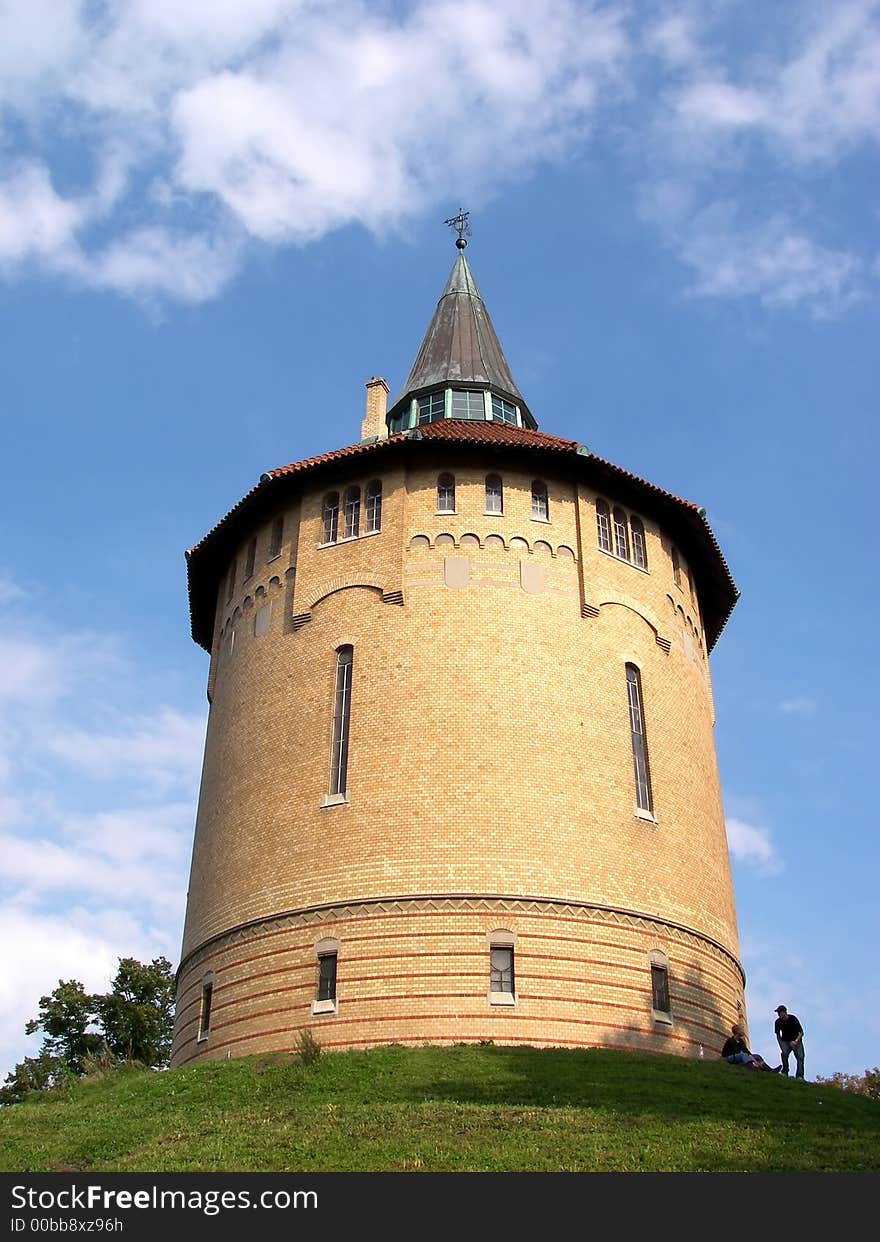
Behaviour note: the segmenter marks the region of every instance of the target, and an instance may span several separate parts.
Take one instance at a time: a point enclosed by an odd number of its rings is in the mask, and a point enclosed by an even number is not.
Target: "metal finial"
[[[457,216],[446,220],[444,223],[459,234],[455,243],[458,249],[463,250],[468,244],[466,238],[471,235],[471,230],[468,222],[470,213],[460,208]]]

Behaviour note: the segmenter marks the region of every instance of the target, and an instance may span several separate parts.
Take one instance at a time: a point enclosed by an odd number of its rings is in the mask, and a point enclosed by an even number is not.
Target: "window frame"
[[[450,388],[449,411],[449,420],[464,421],[486,421],[486,410],[485,393],[481,390]],[[465,404],[467,413],[456,412],[456,404],[457,400],[459,405]]]
[[[533,480],[531,488],[531,514],[532,520],[540,521],[549,523],[549,495],[546,483],[542,480]]]
[[[368,482],[364,490],[365,528],[364,534],[371,534],[378,533],[381,529],[383,493],[381,479],[373,479]]]
[[[214,980],[212,975],[202,981],[202,986],[199,1015],[197,1042],[204,1042],[209,1036],[213,1002]]]
[[[630,562],[629,524],[626,512],[618,504],[612,511],[612,529],[614,554],[618,559]]]
[[[248,581],[254,574],[256,565],[257,543],[256,537],[252,537],[247,546],[245,569],[244,582]]]
[[[343,501],[343,533],[341,538],[346,540],[359,538],[360,532],[361,490],[360,486],[351,485],[345,490]]]
[[[353,678],[353,645],[347,644],[336,649],[335,683],[333,709],[330,777],[328,799],[338,801],[348,801],[348,770],[351,716],[351,698]]]
[[[269,543],[267,561],[272,561],[281,555],[283,546],[285,519],[283,514],[275,517],[271,526]]]
[[[652,1010],[655,1019],[671,1021],[672,1015],[669,982],[669,971],[668,964],[653,957],[650,963]],[[665,1000],[665,1004],[657,1003]]]
[[[596,498],[597,542],[599,549],[613,555],[613,550],[611,528],[611,511],[608,502],[601,498]]]
[[[655,818],[644,710],[644,701],[640,671],[637,665],[627,662],[626,669],[627,695],[636,800],[636,813],[638,817],[649,818],[655,822]]]
[[[485,516],[504,516],[504,490],[502,476],[493,472],[485,476]],[[495,502],[497,499],[497,507]]]
[[[322,546],[329,546],[338,542],[340,507],[340,495],[338,491],[333,491],[325,494],[322,503],[321,515],[322,519]]]
[[[450,472],[442,472],[437,478],[437,513],[450,514],[456,513],[456,482],[455,475]],[[451,497],[451,507],[445,506],[441,499],[444,492]],[[449,480],[448,484],[443,480]]]
[[[444,390],[425,394],[416,399],[416,426],[422,426],[437,421],[442,421],[446,416],[446,394]]]
[[[647,543],[644,525],[640,518],[636,515],[631,515],[630,519],[632,558],[632,564],[636,567],[648,571]]]

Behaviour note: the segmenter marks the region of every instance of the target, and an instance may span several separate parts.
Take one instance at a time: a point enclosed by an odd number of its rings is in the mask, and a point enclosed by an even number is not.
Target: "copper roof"
[[[187,555],[188,579],[193,640],[210,650],[219,584],[235,551],[256,522],[268,517],[284,499],[295,496],[302,485],[316,485],[323,476],[336,479],[401,460],[441,454],[456,447],[486,454],[546,459],[552,458],[554,466],[616,500],[655,517],[679,546],[697,576],[709,648],[714,646],[736,602],[738,592],[723,555],[701,508],[599,457],[575,441],[502,423],[442,420],[371,443],[353,445],[266,472],[259,481]]]
[[[391,406],[392,412],[406,400],[428,389],[456,384],[491,389],[519,404],[531,416],[513,377],[479,289],[464,253],[460,250],[403,389]]]

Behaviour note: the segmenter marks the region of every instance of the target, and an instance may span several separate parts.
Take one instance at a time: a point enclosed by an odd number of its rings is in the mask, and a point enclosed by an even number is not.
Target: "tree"
[[[880,1067],[866,1068],[863,1075],[838,1072],[834,1074],[829,1078],[817,1077],[816,1081],[826,1085],[835,1086],[842,1090],[867,1097],[876,1101],[880,1101]]]
[[[75,1076],[83,1073],[83,1057],[100,1049],[101,1039],[99,1034],[88,1030],[93,1020],[95,998],[85,992],[82,984],[77,980],[59,981],[58,987],[49,995],[41,997],[38,1017],[29,1021],[24,1028],[28,1036],[42,1030],[44,1037],[41,1053],[64,1062]]]
[[[108,1049],[117,1058],[150,1066],[167,1065],[171,1044],[175,984],[171,963],[164,957],[157,957],[148,966],[132,958],[121,959],[110,993],[93,998],[97,1021]]]
[[[6,1078],[0,1093],[0,1104],[16,1103],[32,1092],[50,1089],[86,1073],[87,1061],[95,1058],[143,1064],[154,1068],[168,1064],[173,1024],[174,984],[171,962],[160,956],[147,965],[132,958],[122,958],[108,994],[88,994],[78,980],[59,981],[58,987],[49,995],[41,997],[38,1016],[26,1024],[27,1035],[42,1031],[44,1038],[38,1057],[24,1058]]]

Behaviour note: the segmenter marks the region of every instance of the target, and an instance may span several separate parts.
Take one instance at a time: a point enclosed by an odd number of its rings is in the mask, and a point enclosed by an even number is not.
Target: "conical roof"
[[[487,388],[509,398],[531,415],[513,378],[502,348],[466,257],[462,248],[457,257],[402,392],[397,397],[392,408],[427,389],[457,384]]]

